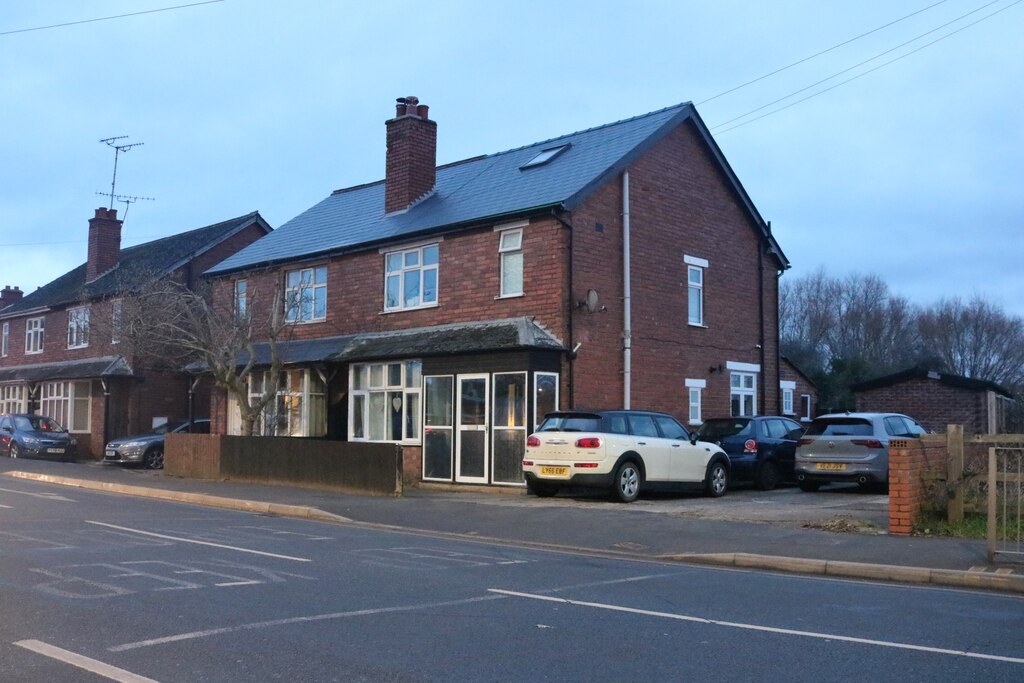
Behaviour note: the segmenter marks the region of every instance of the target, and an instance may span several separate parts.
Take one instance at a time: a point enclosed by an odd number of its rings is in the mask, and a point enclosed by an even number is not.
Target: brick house
[[[627,407],[663,410],[694,426],[709,415],[779,413],[782,399],[777,324],[778,277],[789,263],[691,103],[685,103],[641,116],[503,152],[436,166],[437,125],[416,98],[399,98],[395,117],[386,121],[386,179],[341,190],[210,270],[217,297],[251,307],[253,293],[283,289],[295,324],[282,352],[288,364],[278,404],[263,420],[263,433],[402,443],[407,481],[522,485],[521,459],[527,435],[550,409],[573,407]],[[229,396],[215,391],[211,411],[214,432],[238,433],[238,413]]]
[[[817,393],[817,385],[794,363],[788,358],[782,355],[780,370],[780,384],[782,393],[781,414],[803,422],[809,422],[815,417],[818,404]]]
[[[0,295],[0,412],[40,412],[56,419],[77,437],[79,457],[99,458],[106,442],[115,437],[151,430],[155,418],[180,419],[189,416],[191,380],[184,373],[153,370],[140,363],[118,336],[118,329],[124,298],[146,278],[174,276],[194,287],[204,270],[271,231],[270,226],[256,213],[128,248],[120,248],[122,222],[115,211],[100,207],[89,221],[87,262],[27,295],[7,285]],[[209,400],[193,401],[192,406],[205,415]]]
[[[850,386],[855,398],[856,411],[904,413],[916,420],[931,433],[944,433],[949,424],[961,424],[967,434],[983,434],[1006,433],[1016,402],[1008,390],[992,382],[917,367],[873,379]]]

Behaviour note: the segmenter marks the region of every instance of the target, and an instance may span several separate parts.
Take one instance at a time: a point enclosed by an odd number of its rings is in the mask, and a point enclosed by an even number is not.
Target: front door
[[[456,419],[456,482],[488,483],[488,433],[489,421],[488,398],[488,374],[473,374],[457,376]]]

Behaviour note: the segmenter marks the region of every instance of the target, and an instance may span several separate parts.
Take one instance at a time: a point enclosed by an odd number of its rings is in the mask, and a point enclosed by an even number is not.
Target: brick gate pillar
[[[889,533],[900,535],[909,535],[921,508],[922,490],[922,472],[924,465],[924,455],[922,446],[917,439],[891,439],[889,447]]]

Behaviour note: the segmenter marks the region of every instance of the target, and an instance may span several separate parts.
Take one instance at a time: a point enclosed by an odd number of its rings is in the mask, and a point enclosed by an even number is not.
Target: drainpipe
[[[624,171],[622,180],[623,224],[623,303],[624,323],[623,336],[623,408],[627,410],[631,408],[630,396],[631,392],[631,282],[630,248],[629,171]]]
[[[765,356],[764,343],[765,345],[764,302],[764,270],[763,259],[764,251],[767,245],[765,239],[761,239],[758,251],[758,277],[759,307],[759,341],[758,345],[759,353],[759,364],[762,369],[763,377],[766,375]],[[767,414],[766,407],[762,405],[762,414]],[[767,227],[770,233],[770,221]],[[768,393],[766,387],[765,397]],[[778,399],[778,387],[776,391]],[[782,410],[777,410],[776,414]]]
[[[110,402],[110,389],[107,379],[101,377],[100,381],[104,399],[103,406],[103,416],[102,420],[103,426],[103,436],[102,440],[104,448],[111,439],[109,424]]]
[[[574,364],[575,356],[573,316],[575,311],[573,294],[574,276],[574,243],[573,239],[574,233],[573,225],[562,218],[554,208],[550,214],[567,229],[568,233],[568,284],[565,290],[568,294],[567,299],[567,319],[566,329],[569,352],[567,356],[568,360],[568,380],[569,408],[575,408],[574,387]]]
[[[190,381],[188,391],[188,413],[187,417],[190,425],[189,431],[191,434],[191,423],[195,420],[194,407],[194,396],[196,388],[201,380],[201,376],[197,375]]]

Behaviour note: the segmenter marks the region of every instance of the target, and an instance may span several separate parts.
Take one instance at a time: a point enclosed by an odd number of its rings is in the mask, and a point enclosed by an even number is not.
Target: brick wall
[[[889,532],[898,535],[909,535],[912,531],[914,523],[920,512],[922,496],[922,474],[924,467],[924,450],[919,440],[900,440],[892,439],[889,448]]]
[[[937,380],[923,379],[913,379],[894,385],[857,392],[855,398],[857,411],[899,412],[916,419],[928,432],[944,433],[948,424],[962,424],[967,433],[982,434],[988,433],[987,406],[987,392],[947,385]]]
[[[790,381],[795,383],[796,387],[794,391],[794,414],[789,416],[805,422],[807,413],[802,396],[810,396],[810,418],[815,417],[818,405],[817,396],[817,390],[803,374],[796,370],[794,366],[785,359],[781,359],[780,368],[780,381]]]

